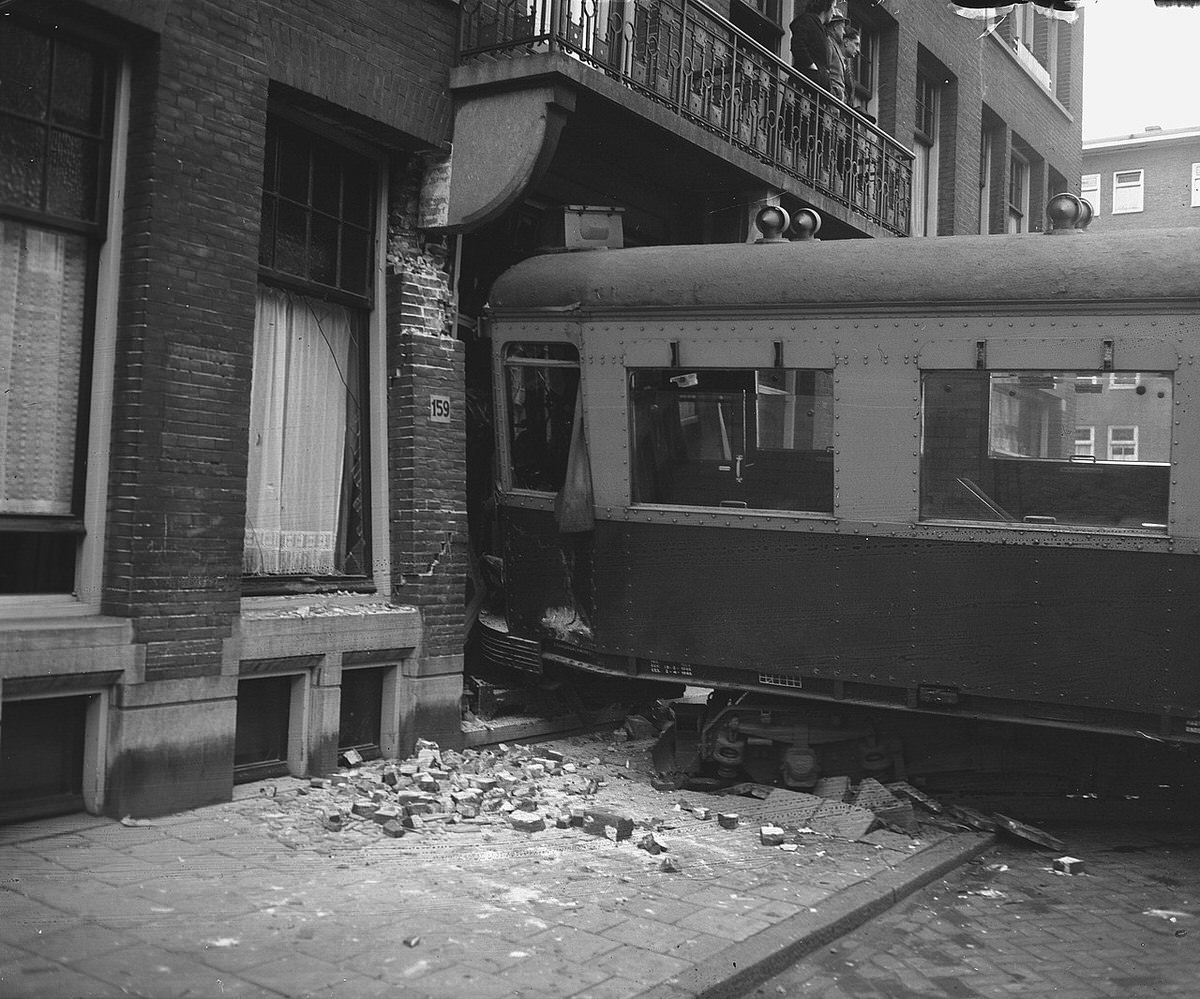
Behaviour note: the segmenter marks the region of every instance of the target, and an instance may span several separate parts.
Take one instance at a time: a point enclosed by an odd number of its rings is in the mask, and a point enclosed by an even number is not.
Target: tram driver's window
[[[922,378],[921,518],[1166,532],[1168,515],[1173,380],[1170,372],[1124,372],[1113,378],[1096,371],[926,371]]]
[[[562,487],[565,479],[580,379],[578,353],[574,345],[562,343],[514,343],[507,346],[504,360],[508,443],[512,488],[555,493]]]
[[[633,503],[833,513],[833,380],[831,371],[796,369],[654,369],[630,370],[630,414],[632,499]]]

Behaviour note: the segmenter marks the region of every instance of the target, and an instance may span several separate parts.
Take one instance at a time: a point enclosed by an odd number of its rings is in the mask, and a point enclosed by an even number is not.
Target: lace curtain
[[[246,574],[333,574],[343,571],[343,545],[339,540],[351,463],[348,453],[348,412],[357,412],[357,350],[352,313],[344,307],[260,285],[256,310],[244,563]]]
[[[79,405],[88,247],[83,237],[47,231],[10,220],[0,220],[0,513],[71,515]]]

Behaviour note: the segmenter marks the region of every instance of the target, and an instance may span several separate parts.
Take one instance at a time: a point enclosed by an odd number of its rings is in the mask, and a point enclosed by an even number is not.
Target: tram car
[[[556,669],[770,695],[764,703],[856,705],[1200,743],[1200,250],[1200,228],[1102,234],[1079,199],[1061,194],[1050,204],[1048,232],[1003,236],[835,241],[781,236],[788,219],[779,208],[760,212],[757,243],[555,252],[527,259],[499,278],[490,299],[498,458],[498,538],[503,568],[505,617],[485,623],[485,658],[533,673]],[[807,236],[820,222],[807,214],[791,226]]]

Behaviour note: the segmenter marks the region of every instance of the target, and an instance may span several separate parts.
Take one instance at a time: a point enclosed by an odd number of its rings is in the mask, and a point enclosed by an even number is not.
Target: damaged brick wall
[[[463,344],[455,338],[456,316],[450,280],[452,246],[447,238],[427,236],[415,227],[422,170],[418,159],[393,172],[390,189],[387,273],[388,325],[390,516],[394,599],[421,607],[425,624],[423,657],[462,657],[467,528],[465,492],[465,381]]]

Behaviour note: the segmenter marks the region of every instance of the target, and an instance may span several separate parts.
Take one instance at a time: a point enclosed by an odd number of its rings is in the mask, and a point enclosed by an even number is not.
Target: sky
[[[1153,0],[1090,0],[1085,5],[1083,139],[1104,138],[1139,132],[1154,124],[1166,129],[1200,127],[1200,4],[1188,7],[1156,7]]]

